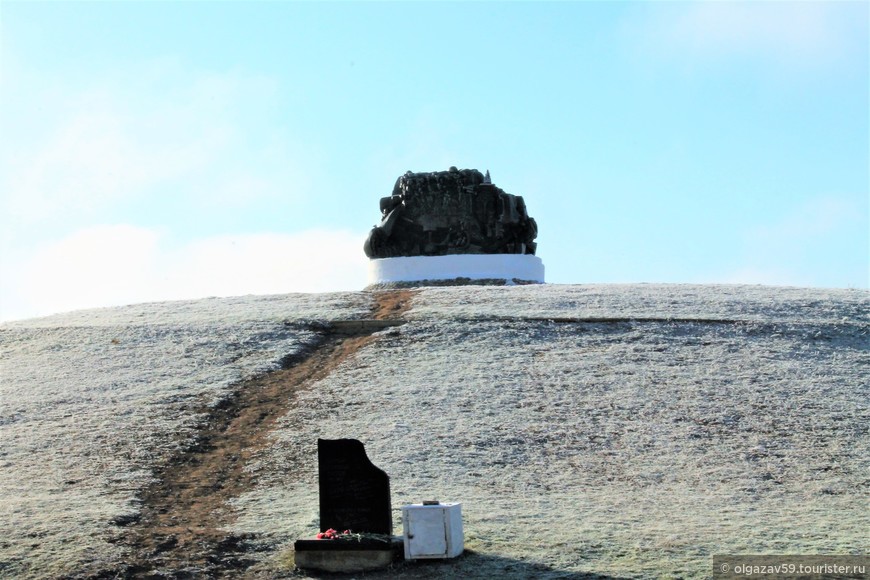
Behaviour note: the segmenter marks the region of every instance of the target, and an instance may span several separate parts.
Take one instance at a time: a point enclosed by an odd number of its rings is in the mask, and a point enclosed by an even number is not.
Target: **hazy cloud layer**
[[[124,205],[138,200],[155,209],[168,200],[184,202],[195,208],[228,209],[269,200],[281,203],[284,207],[310,192],[315,159],[278,127],[271,127],[265,115],[275,107],[273,82],[265,78],[229,72],[222,74],[186,71],[153,63],[142,67],[149,72],[142,77],[120,71],[97,85],[85,86],[61,98],[57,86],[26,78],[34,98],[22,105],[32,113],[48,110],[46,123],[37,131],[10,122],[11,137],[19,146],[7,148],[1,205],[4,224],[24,234],[29,227],[76,219],[97,221],[108,210],[125,210]]]
[[[20,262],[4,265],[4,287],[0,302],[0,319],[28,317],[84,308],[177,299],[255,294],[278,294],[290,292],[321,292],[335,290],[359,290],[366,285],[366,261],[361,249],[363,234],[345,231],[311,230],[290,234],[270,233],[247,235],[226,235],[201,239],[172,248],[161,232],[131,225],[110,225],[82,229],[58,241],[40,246]]]
[[[33,99],[22,107],[47,111],[41,126],[32,129],[7,119],[11,138],[19,147],[4,146],[3,171],[0,175],[0,249],[4,258],[0,264],[0,319],[17,318],[85,307],[198,296],[360,288],[365,282],[364,268],[353,259],[361,254],[364,234],[325,230],[252,235],[251,231],[270,231],[249,222],[242,226],[235,214],[243,211],[268,218],[283,213],[295,229],[293,206],[312,192],[316,165],[313,155],[259,117],[274,104],[274,85],[269,79],[238,74],[191,74],[159,61],[143,66],[140,77],[128,72],[61,98],[58,87],[32,78],[21,79],[31,84]],[[155,98],[151,84],[164,86],[161,98]]]
[[[693,65],[721,64],[735,58],[746,59],[755,64],[781,66],[796,69],[816,68],[833,65],[855,50],[854,43],[860,42],[861,34],[855,34],[861,27],[862,8],[859,3],[841,2],[691,2],[648,5],[628,19],[623,33],[645,53],[662,56]],[[867,17],[866,7],[863,7],[863,19]]]
[[[76,307],[233,293],[353,289],[363,285],[362,231],[378,219],[377,202],[404,170],[428,171],[457,166],[491,170],[497,185],[525,197],[540,226],[539,250],[552,282],[742,282],[834,286],[867,285],[867,4],[854,2],[507,3],[496,16],[483,5],[467,4],[447,12],[425,3],[342,6],[344,20],[317,4],[265,3],[253,8],[236,5],[98,3],[72,7],[13,2],[4,13],[0,95],[0,317],[15,318]],[[405,24],[416,19],[432,26],[411,30]]]

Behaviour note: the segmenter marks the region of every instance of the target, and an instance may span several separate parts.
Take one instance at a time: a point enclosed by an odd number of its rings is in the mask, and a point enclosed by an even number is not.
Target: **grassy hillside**
[[[0,539],[0,576],[31,578],[145,573],[130,562],[153,561],[151,572],[226,574],[229,560],[161,556],[159,542],[152,559],[137,542],[150,532],[155,490],[197,457],[204,436],[224,407],[247,405],[273,384],[274,417],[237,435],[242,446],[236,471],[208,472],[189,487],[225,486],[211,512],[219,532],[231,538],[233,573],[259,577],[305,576],[292,569],[292,540],[317,532],[316,438],[355,437],[365,442],[370,458],[390,475],[396,524],[401,505],[431,498],[462,502],[469,555],[450,563],[400,567],[392,575],[415,577],[453,574],[466,577],[703,577],[709,575],[711,555],[729,553],[868,553],[870,441],[870,294],[864,291],[730,286],[552,286],[426,288],[413,295],[404,323],[334,352],[332,363],[300,380],[292,368],[325,348],[321,321],[368,318],[379,293],[295,295],[156,304],[83,312],[0,326],[0,528],[11,531]]]

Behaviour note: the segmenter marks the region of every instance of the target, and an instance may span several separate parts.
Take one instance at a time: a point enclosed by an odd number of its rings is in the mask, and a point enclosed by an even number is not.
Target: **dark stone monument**
[[[429,256],[456,254],[535,254],[537,227],[535,220],[529,217],[522,197],[509,194],[492,184],[489,172],[485,175],[475,169],[458,169],[452,166],[448,171],[424,173],[407,172],[397,180],[391,195],[380,199],[381,223],[371,230],[364,244],[365,253],[370,258]]]
[[[389,476],[370,461],[361,442],[355,439],[342,439],[332,440],[318,439],[319,484],[320,504],[320,527],[322,532],[330,528],[341,531],[348,529],[358,533],[392,535],[392,524]]]
[[[389,476],[370,461],[361,442],[354,439],[342,439],[332,440],[318,439],[319,488],[320,500],[320,529],[322,533],[331,529],[341,534],[335,539],[297,540],[294,545],[295,562],[298,567],[333,572],[356,572],[383,568],[402,555],[402,539],[392,537],[392,523]],[[354,534],[344,535],[344,530],[350,530]]]

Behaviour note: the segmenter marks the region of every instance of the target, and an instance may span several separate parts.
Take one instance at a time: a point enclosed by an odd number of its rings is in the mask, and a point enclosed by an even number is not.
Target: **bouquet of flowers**
[[[336,529],[330,528],[323,532],[317,533],[315,537],[318,540],[340,540],[345,541],[354,540],[358,542],[366,541],[371,543],[371,541],[388,543],[391,541],[391,537],[387,535],[371,533],[356,533],[349,529],[343,531],[339,533]]]
[[[323,539],[333,540],[336,539],[348,539],[354,535],[350,530],[345,530],[339,534],[335,529],[329,528],[325,532],[321,532],[316,535],[316,539],[320,540]]]

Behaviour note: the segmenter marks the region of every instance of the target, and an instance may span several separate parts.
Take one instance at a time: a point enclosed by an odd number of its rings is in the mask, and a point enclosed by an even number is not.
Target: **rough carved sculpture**
[[[485,175],[477,170],[452,167],[447,171],[423,173],[407,172],[397,180],[391,196],[380,199],[382,221],[371,230],[365,242],[364,249],[368,258],[381,258],[407,256],[429,256],[453,254],[535,254],[537,227],[535,220],[529,217],[522,197],[506,193],[491,183],[489,172]]]

